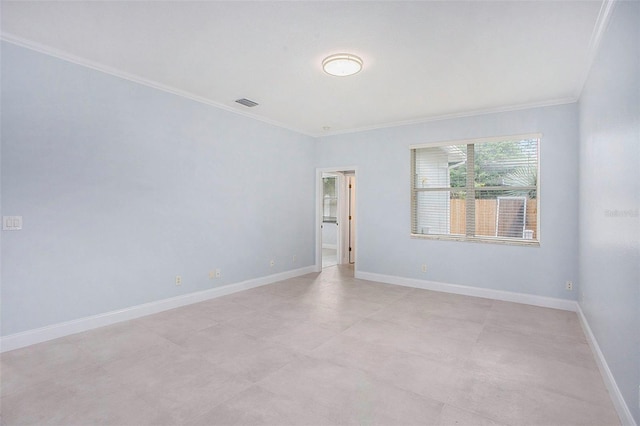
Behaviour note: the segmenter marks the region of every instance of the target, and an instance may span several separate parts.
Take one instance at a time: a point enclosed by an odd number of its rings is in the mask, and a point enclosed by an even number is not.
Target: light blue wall
[[[581,143],[580,147],[580,305],[586,317],[636,423],[640,424],[640,416],[638,388],[640,384],[640,108],[640,2],[621,2],[614,7],[612,16],[579,103]]]
[[[12,45],[2,43],[2,215],[23,215],[24,230],[2,233],[2,336],[14,333],[314,264],[315,139]],[[220,267],[223,278],[210,282],[207,272]],[[183,285],[177,288],[173,279],[182,274]],[[274,269],[269,267],[269,259],[277,261]]]
[[[508,291],[575,300],[575,294],[564,290],[565,280],[577,280],[578,178],[578,132],[576,104],[558,106],[438,121],[320,138],[318,167],[353,165],[358,166],[358,250],[357,267],[359,271]],[[463,242],[432,241],[410,238],[410,145],[414,144],[538,132],[543,134],[541,145],[541,244],[539,248]],[[422,263],[427,263],[428,273],[421,272]]]

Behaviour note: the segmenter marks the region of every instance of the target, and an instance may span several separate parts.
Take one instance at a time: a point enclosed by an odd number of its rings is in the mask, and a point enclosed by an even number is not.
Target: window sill
[[[455,236],[444,235],[424,234],[415,234],[411,233],[409,237],[416,239],[432,240],[453,241],[480,243],[495,244],[534,247],[540,247],[540,243],[539,240],[523,240],[507,239],[495,237],[477,237]]]

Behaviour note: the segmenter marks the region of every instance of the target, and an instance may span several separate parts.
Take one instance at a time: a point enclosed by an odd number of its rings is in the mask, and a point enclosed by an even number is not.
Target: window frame
[[[416,144],[409,145],[410,159],[410,238],[415,239],[470,242],[481,243],[539,247],[542,240],[541,233],[541,220],[540,222],[541,200],[540,169],[541,157],[542,133],[530,133],[528,134],[523,134],[455,140]],[[536,238],[531,240],[525,239],[485,236],[470,236],[457,234],[453,235],[439,234],[425,234],[413,232],[413,226],[416,221],[417,193],[415,186],[416,162],[415,154],[417,149],[447,146],[454,146],[495,142],[500,142],[512,140],[523,140],[526,139],[537,139],[536,180],[536,228],[535,232]],[[459,188],[466,191],[465,186]]]

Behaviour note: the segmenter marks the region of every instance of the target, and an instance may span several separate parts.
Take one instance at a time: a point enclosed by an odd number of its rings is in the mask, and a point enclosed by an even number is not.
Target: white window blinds
[[[411,235],[431,238],[502,242],[535,243],[539,242],[538,213],[539,202],[538,177],[538,159],[539,135],[499,138],[476,141],[465,141],[451,144],[411,147],[412,180]]]

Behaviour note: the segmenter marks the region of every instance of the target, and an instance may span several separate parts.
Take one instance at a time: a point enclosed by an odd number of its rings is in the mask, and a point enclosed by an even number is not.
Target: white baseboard
[[[137,318],[175,308],[215,298],[310,273],[315,272],[315,265],[240,282],[202,291],[191,293],[105,313],[82,318],[27,331],[5,336],[0,338],[0,352],[4,352],[51,340],[89,330]]]
[[[602,352],[583,312],[579,304],[578,305],[577,313],[585,335],[595,357],[595,359],[611,398],[622,424],[630,426],[637,426],[637,425],[624,399]]]
[[[576,301],[547,297],[527,294],[460,285],[408,278],[365,272],[355,271],[356,278],[410,287],[442,292],[458,294],[513,302],[537,306],[572,311],[577,311],[578,306]]]

